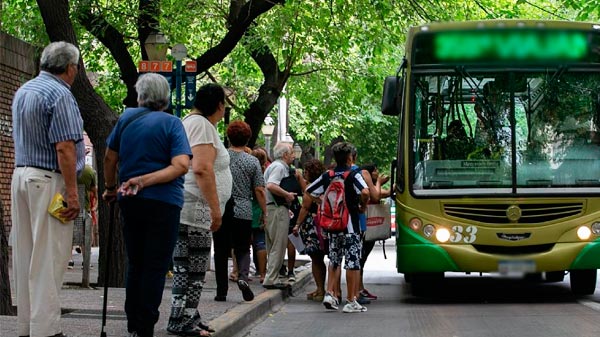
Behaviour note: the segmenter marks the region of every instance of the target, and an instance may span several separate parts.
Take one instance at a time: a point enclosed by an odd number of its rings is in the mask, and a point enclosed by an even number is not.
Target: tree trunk
[[[12,303],[10,283],[8,268],[8,244],[4,221],[4,214],[3,203],[0,201],[0,315],[14,315],[15,313],[13,309]]]
[[[82,69],[78,74],[72,88],[80,109],[84,122],[84,127],[94,145],[96,157],[100,159],[98,169],[99,187],[104,186],[104,172],[102,161],[106,148],[105,141],[117,120],[118,116],[112,111],[94,90],[85,73],[83,62],[79,61]],[[118,212],[115,220],[114,235],[112,247],[106,247],[108,232],[108,206],[103,202],[99,202],[100,261],[98,283],[104,286],[104,273],[109,272],[109,280],[108,285],[114,287],[123,287],[125,276],[125,252]],[[73,27],[70,19],[68,2],[64,0],[38,0],[37,2],[48,34],[51,41],[66,41],[78,45]],[[105,258],[107,248],[111,250],[111,259],[110,268],[107,269]],[[99,193],[104,192],[101,187]]]
[[[271,82],[265,76],[265,80],[259,89],[259,94],[256,100],[250,104],[249,108],[244,113],[246,123],[248,123],[252,131],[252,136],[247,145],[252,148],[256,143],[257,138],[261,131],[261,128],[265,118],[277,103],[277,101],[280,95],[280,90],[273,89],[279,87],[279,83],[268,83]]]
[[[249,146],[253,147],[261,130],[262,125],[267,115],[277,103],[277,101],[290,75],[289,67],[283,71],[279,70],[277,61],[266,44],[262,46],[253,46],[245,45],[255,62],[262,71],[264,78],[263,83],[259,89],[259,94],[256,100],[250,104],[249,108],[244,112],[245,122],[250,125],[252,132],[252,136],[249,142]],[[257,39],[258,38],[251,29],[247,35]]]
[[[324,162],[325,167],[329,167],[331,164],[335,164],[335,160],[333,156],[332,147],[334,145],[339,142],[341,142],[345,141],[344,137],[340,136],[337,137],[331,140],[330,144],[325,147],[324,155],[324,159],[323,164]]]

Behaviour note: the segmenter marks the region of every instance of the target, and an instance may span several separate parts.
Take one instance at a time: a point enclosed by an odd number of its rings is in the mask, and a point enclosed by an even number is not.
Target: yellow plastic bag
[[[68,207],[61,193],[56,193],[53,197],[50,204],[48,208],[48,212],[54,217],[60,221],[64,224],[65,223],[69,221],[60,215],[61,211],[65,210]]]

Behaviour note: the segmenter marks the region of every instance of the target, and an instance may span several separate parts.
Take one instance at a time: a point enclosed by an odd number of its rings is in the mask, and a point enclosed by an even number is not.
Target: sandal
[[[314,291],[310,293],[307,293],[307,300],[312,300],[314,296],[315,297],[318,293],[317,294],[317,290]]]
[[[324,298],[324,293],[320,293],[315,294],[312,298],[312,301],[318,302],[322,302]]]
[[[198,322],[198,327],[202,329],[212,333],[216,331],[215,330],[207,325],[201,322],[199,324]]]
[[[229,280],[233,282],[237,282],[238,280],[238,276],[236,274],[232,273],[230,273],[229,276]]]

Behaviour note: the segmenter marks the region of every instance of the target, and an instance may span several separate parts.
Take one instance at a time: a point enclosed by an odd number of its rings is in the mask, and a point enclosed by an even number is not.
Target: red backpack
[[[336,174],[333,170],[329,170],[328,175],[331,180],[324,193],[320,209],[319,225],[324,231],[332,233],[343,232],[347,227],[350,217],[349,209],[346,201],[345,186],[345,181],[346,179],[352,171],[346,171],[342,174]]]

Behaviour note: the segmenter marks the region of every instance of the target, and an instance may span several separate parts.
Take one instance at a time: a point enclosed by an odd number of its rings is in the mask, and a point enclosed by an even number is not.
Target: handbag
[[[302,190],[296,176],[296,170],[293,168],[289,168],[289,175],[281,180],[280,187],[284,190],[288,192],[296,193],[298,196],[302,194]],[[274,200],[277,205],[284,205],[289,208],[289,206],[284,198],[276,195],[273,195]],[[295,199],[297,200],[297,196]]]
[[[365,241],[385,240],[391,237],[391,214],[389,205],[383,204],[367,204],[367,210],[366,214],[367,218],[366,225],[367,223],[367,229],[365,233]]]

